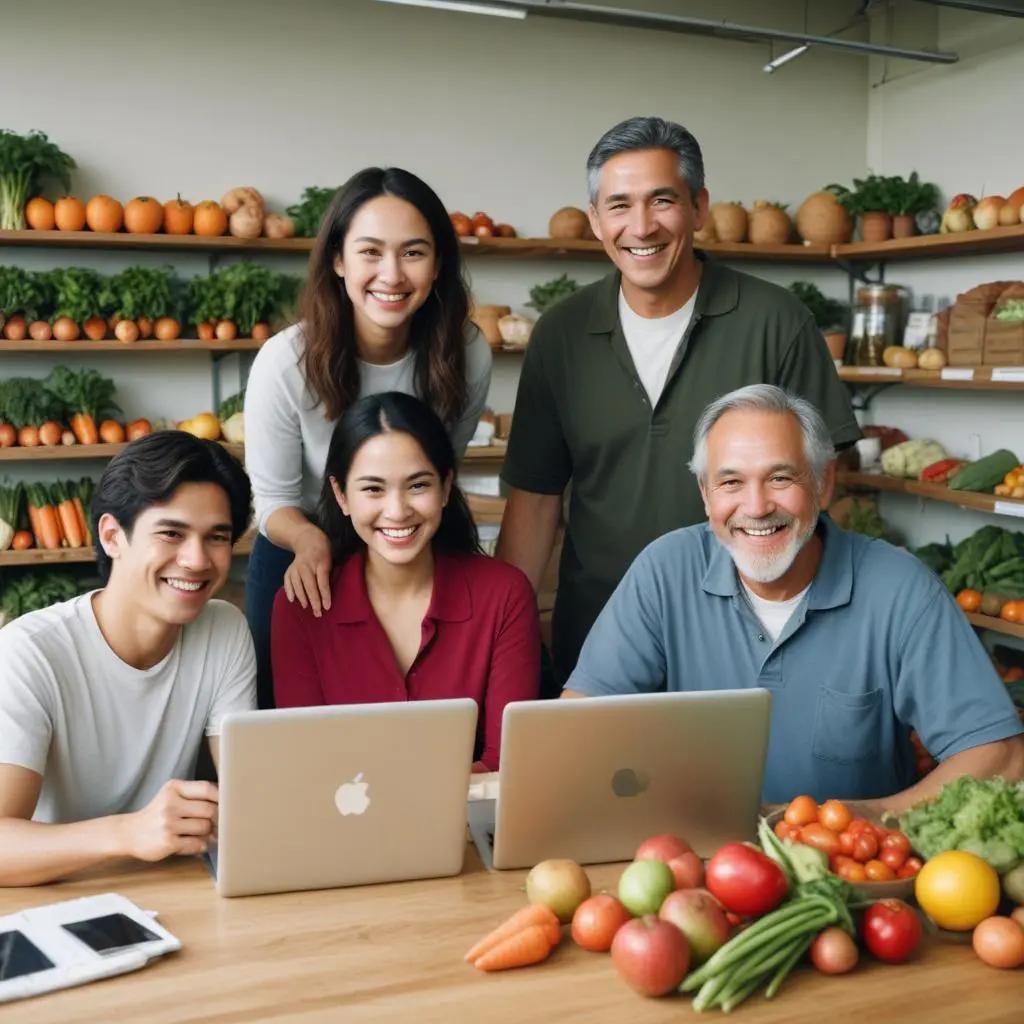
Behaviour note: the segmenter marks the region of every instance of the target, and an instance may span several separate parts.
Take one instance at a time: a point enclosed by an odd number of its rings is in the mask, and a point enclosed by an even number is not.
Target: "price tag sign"
[[[974,376],[974,369],[970,367],[946,367],[941,370],[941,379],[953,381],[968,380],[973,380]]]
[[[994,514],[1012,516],[1020,518],[1024,518],[1024,501],[1011,502],[1009,501],[996,501],[993,510]]]
[[[993,381],[1016,382],[1024,382],[1024,367],[994,367],[991,372],[991,378]]]

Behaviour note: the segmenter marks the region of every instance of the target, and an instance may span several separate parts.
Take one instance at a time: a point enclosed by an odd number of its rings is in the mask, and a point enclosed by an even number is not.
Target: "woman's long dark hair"
[[[461,415],[467,401],[465,338],[469,302],[457,238],[443,203],[432,189],[418,177],[401,168],[370,168],[359,171],[339,190],[325,214],[310,257],[307,279],[299,306],[306,346],[301,361],[306,383],[313,397],[323,405],[327,420],[337,420],[359,397],[359,372],[352,304],[334,269],[334,258],[340,254],[355,213],[369,200],[385,195],[401,198],[415,207],[428,223],[435,246],[438,274],[429,298],[413,315],[410,330],[410,348],[415,352],[415,378],[418,394],[450,425]]]
[[[413,396],[397,392],[385,392],[364,397],[348,407],[334,429],[327,457],[324,480],[316,518],[330,541],[335,566],[366,546],[353,527],[350,518],[342,513],[331,485],[332,476],[344,490],[352,462],[359,450],[369,439],[389,432],[405,432],[418,443],[443,483],[451,473],[453,480],[447,503],[443,510],[440,525],[431,542],[435,551],[470,554],[481,552],[478,533],[465,497],[454,481],[455,457],[452,443],[440,418],[423,402]]]

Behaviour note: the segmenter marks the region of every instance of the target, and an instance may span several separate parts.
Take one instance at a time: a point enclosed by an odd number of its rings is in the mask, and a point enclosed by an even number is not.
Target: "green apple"
[[[636,917],[648,914],[657,914],[665,898],[676,887],[673,872],[665,862],[657,860],[640,860],[632,863],[624,870],[620,878],[618,889],[619,900]]]

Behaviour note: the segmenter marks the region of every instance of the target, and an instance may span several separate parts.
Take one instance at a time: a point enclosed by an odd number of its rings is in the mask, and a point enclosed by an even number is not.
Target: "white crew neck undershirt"
[[[671,363],[693,314],[697,292],[678,310],[665,317],[655,318],[645,318],[632,311],[620,287],[618,303],[620,320],[627,346],[638,374],[653,407],[657,404],[665,385]]]
[[[754,593],[744,580],[740,579],[749,602],[754,613],[773,642],[777,641],[792,615],[810,588],[810,584],[792,598],[780,601],[767,600]]]

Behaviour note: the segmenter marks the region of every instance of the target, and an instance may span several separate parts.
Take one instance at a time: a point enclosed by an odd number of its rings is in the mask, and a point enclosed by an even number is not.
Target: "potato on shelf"
[[[587,213],[578,207],[567,206],[559,209],[549,218],[548,233],[551,238],[560,239],[594,239]]]

